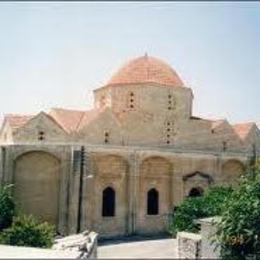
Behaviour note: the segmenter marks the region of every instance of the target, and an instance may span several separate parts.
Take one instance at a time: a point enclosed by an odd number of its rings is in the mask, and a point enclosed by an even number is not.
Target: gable
[[[82,140],[92,143],[99,143],[101,144],[105,142],[105,138],[109,141],[106,143],[119,144],[120,144],[122,140],[121,129],[120,124],[116,117],[113,113],[110,108],[106,108],[105,110],[101,111],[91,118],[91,120],[86,119],[86,123],[82,122],[82,124],[78,132],[77,136],[79,141],[84,141]]]
[[[14,133],[14,142],[37,142],[41,141],[39,137],[39,135],[43,135],[45,137],[43,138],[45,142],[60,141],[65,141],[68,137],[68,135],[64,129],[50,116],[43,112],[41,112],[35,116],[28,121],[25,125],[17,129]]]

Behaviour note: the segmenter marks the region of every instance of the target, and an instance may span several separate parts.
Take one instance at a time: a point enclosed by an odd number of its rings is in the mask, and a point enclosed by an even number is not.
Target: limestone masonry
[[[48,113],[42,112],[35,115],[6,115],[0,133],[0,182],[14,183],[14,195],[21,210],[57,225],[57,230],[62,234],[70,234],[85,230],[93,230],[104,236],[157,233],[163,232],[167,229],[168,221],[173,209],[187,196],[199,196],[210,185],[230,184],[235,185],[239,175],[243,173],[253,155],[260,150],[260,132],[255,123],[246,123],[231,125],[226,119],[212,120],[195,117],[192,113],[193,92],[186,86],[172,68],[161,60],[146,55],[130,61],[117,72],[106,85],[94,90],[94,109],[81,111],[53,107]]]

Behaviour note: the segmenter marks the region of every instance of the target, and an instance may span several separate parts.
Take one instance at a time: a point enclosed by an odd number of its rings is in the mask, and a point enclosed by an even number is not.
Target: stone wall
[[[202,240],[202,248],[201,246],[202,257],[208,259],[213,259],[220,258],[220,248],[216,245],[218,244],[214,241],[214,237],[216,230],[216,222],[220,219],[216,217],[212,217],[208,218],[201,219],[197,222],[201,225],[201,230],[200,232]]]
[[[199,234],[195,234],[186,232],[178,232],[177,236],[178,248],[178,256],[179,258],[190,259],[197,259],[201,258],[201,237]]]
[[[48,249],[28,247],[16,246],[0,245],[0,258],[6,259],[9,258],[13,259],[17,258],[24,259],[97,259],[97,234],[93,232],[83,232],[83,233],[72,236],[65,237],[57,240],[52,249]]]
[[[97,233],[93,232],[86,231],[82,232],[82,233],[61,238],[55,240],[55,243],[52,248],[52,249],[66,252],[72,252],[78,255],[77,259],[96,259],[97,257]]]
[[[200,234],[196,234],[187,232],[177,232],[178,253],[180,258],[189,259],[197,259],[201,258],[208,259],[216,259],[220,258],[220,249],[217,243],[214,239],[214,237],[216,230],[216,222],[220,219],[217,217],[212,217],[208,218],[200,219],[196,222],[201,225]]]
[[[87,229],[98,231],[100,235],[123,235],[137,233],[162,232],[167,229],[169,215],[174,206],[178,206],[191,189],[198,187],[204,189],[211,185],[224,183],[228,174],[223,171],[231,161],[229,169],[242,170],[246,165],[247,157],[241,154],[234,154],[183,152],[178,150],[159,148],[155,149],[140,147],[97,146],[85,145],[85,163],[83,175],[82,206],[80,221],[80,231]],[[21,189],[14,192],[16,196],[23,195],[18,199],[24,199],[21,204],[37,198],[39,191],[42,202],[38,204],[44,206],[50,199],[48,191],[42,192],[42,184],[47,180],[54,186],[53,195],[57,190],[60,194],[54,196],[58,211],[52,209],[50,214],[54,217],[58,214],[58,230],[62,235],[75,233],[78,227],[79,197],[80,157],[78,161],[73,157],[75,150],[80,151],[80,146],[50,145],[13,145],[2,147],[0,161],[0,171],[3,181],[13,183],[18,186],[27,183],[26,178],[34,183],[31,188],[25,188],[24,193]],[[116,192],[116,213],[114,217],[102,217],[102,191],[110,185]],[[155,188],[159,194],[159,215],[147,215],[147,195],[149,190]],[[229,179],[238,178],[236,174],[230,174]],[[58,168],[60,169],[58,179],[54,178]],[[37,177],[37,173],[42,171],[46,175]],[[33,211],[27,211],[33,213],[38,206],[36,202],[36,208],[31,204]],[[40,211],[48,210],[43,207]]]

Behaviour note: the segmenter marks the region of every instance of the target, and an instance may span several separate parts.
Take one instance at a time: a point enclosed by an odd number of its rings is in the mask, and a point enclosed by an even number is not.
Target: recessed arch
[[[142,162],[140,167],[141,173],[141,177],[149,176],[153,176],[155,175],[158,177],[168,175],[168,176],[171,174],[172,170],[172,163],[167,159],[163,157],[159,156],[149,156],[151,157],[146,157]]]
[[[127,160],[127,159],[122,156],[113,154],[108,154],[106,155],[96,155],[95,159],[94,160],[95,165],[95,169],[97,176],[107,175],[114,176],[123,177],[128,173],[129,169],[129,164]]]
[[[30,214],[42,220],[47,221],[53,224],[58,224],[59,197],[60,175],[60,160],[52,154],[44,151],[28,151],[16,157],[14,164],[14,196],[20,210],[23,214]]]
[[[240,161],[235,159],[231,159],[223,163],[222,168],[222,178],[224,183],[230,185],[237,183],[238,180],[241,175],[243,175],[246,169],[245,165]]]

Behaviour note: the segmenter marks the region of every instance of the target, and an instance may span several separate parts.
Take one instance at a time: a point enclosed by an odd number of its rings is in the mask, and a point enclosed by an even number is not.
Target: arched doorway
[[[202,196],[204,192],[202,188],[198,187],[194,187],[196,188],[192,188],[189,193],[188,196],[189,197],[198,197]]]
[[[102,203],[102,216],[105,217],[111,217],[115,216],[115,192],[113,188],[109,187],[107,187],[107,188],[103,190]]]
[[[157,190],[153,188],[149,190],[147,194],[147,215],[158,215],[159,213],[159,194]]]
[[[42,220],[47,221],[52,224],[58,224],[59,193],[60,175],[60,161],[50,153],[38,151],[34,151],[23,154],[15,160],[14,183],[14,197],[21,212],[25,214],[30,214]]]

